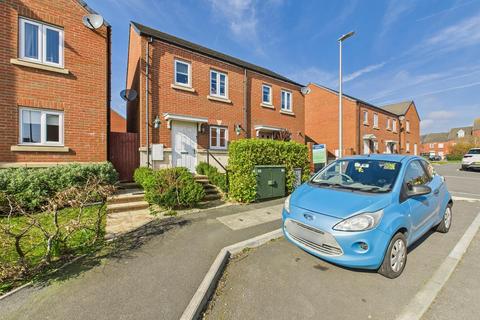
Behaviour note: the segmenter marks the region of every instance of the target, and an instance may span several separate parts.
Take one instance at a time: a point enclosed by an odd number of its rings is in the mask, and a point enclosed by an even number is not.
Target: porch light
[[[159,116],[157,115],[154,120],[153,125],[154,128],[157,129],[160,127],[161,122]]]
[[[235,127],[235,132],[237,136],[241,134],[241,131],[242,129],[240,124],[236,124]]]

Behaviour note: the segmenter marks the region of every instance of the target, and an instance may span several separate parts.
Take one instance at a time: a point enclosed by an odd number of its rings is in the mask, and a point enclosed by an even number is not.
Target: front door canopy
[[[254,129],[255,129],[257,137],[258,137],[260,132],[262,131],[265,132],[281,132],[286,130],[285,128],[273,127],[274,126],[260,125],[255,125]]]
[[[183,115],[168,113],[164,113],[163,115],[165,120],[167,120],[167,128],[171,129],[171,121],[177,121],[199,123],[208,123],[208,118],[200,117],[195,117],[187,115]]]
[[[363,140],[377,140],[376,136],[373,134],[366,134],[363,136]]]

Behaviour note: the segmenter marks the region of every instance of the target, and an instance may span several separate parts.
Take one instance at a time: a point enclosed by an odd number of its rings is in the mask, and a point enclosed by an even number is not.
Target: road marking
[[[480,227],[480,212],[456,245],[431,278],[403,310],[401,314],[395,319],[400,320],[417,320],[421,319],[443,287],[448,280],[471,243]]]
[[[238,230],[269,222],[279,219],[281,219],[281,215],[283,204],[272,206],[264,208],[255,209],[250,211],[219,217],[216,219],[225,225],[229,228],[233,230]]]
[[[456,194],[461,194],[475,196],[480,197],[480,194],[471,193],[456,191],[449,190],[451,193]]]
[[[474,202],[480,201],[480,198],[471,198],[455,196],[452,196],[452,200],[457,201],[465,201],[473,203]]]
[[[445,175],[442,177],[446,178],[450,178],[465,179],[480,181],[480,178],[475,177],[471,177],[457,176],[449,176]]]

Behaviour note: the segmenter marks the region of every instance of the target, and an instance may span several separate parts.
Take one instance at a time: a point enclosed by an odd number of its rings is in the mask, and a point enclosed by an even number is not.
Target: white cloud
[[[372,72],[381,68],[386,64],[386,62],[382,62],[382,63],[371,65],[365,67],[352,73],[345,76],[343,80],[345,82],[347,82],[355,79],[363,75],[364,74]]]
[[[404,0],[390,0],[388,4],[387,8],[382,20],[381,28],[380,37],[383,37],[390,29],[401,17],[404,13],[408,11],[412,8],[414,4],[412,1]]]
[[[416,22],[424,21],[442,14],[448,13],[456,9],[475,2],[477,0],[471,0],[451,7],[434,13],[423,17],[416,20]]]
[[[256,40],[258,35],[257,34],[258,19],[256,13],[256,7],[252,0],[209,0],[216,15],[221,15],[227,22],[230,30],[236,37],[240,37],[244,39]]]
[[[434,111],[429,113],[427,116],[427,118],[434,120],[446,120],[451,119],[456,116],[455,112],[448,111],[444,110],[437,110],[439,111]]]
[[[288,77],[302,84],[307,84],[310,82],[312,82],[329,87],[336,87],[336,81],[338,81],[338,76],[334,73],[329,72],[318,68],[313,66],[311,66],[305,69],[298,70],[290,74]]]

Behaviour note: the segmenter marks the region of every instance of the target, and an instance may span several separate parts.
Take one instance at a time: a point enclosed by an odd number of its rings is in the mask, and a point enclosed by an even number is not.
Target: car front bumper
[[[351,268],[367,269],[371,269],[375,270],[379,268],[383,260],[385,252],[390,240],[391,236],[377,228],[371,230],[359,232],[349,232],[332,230],[333,226],[343,219],[340,219],[320,214],[297,208],[288,213],[284,209],[282,215],[283,219],[282,228],[286,239],[311,254],[332,263]]]
[[[462,169],[480,169],[480,161],[469,161],[471,162],[462,161]]]

